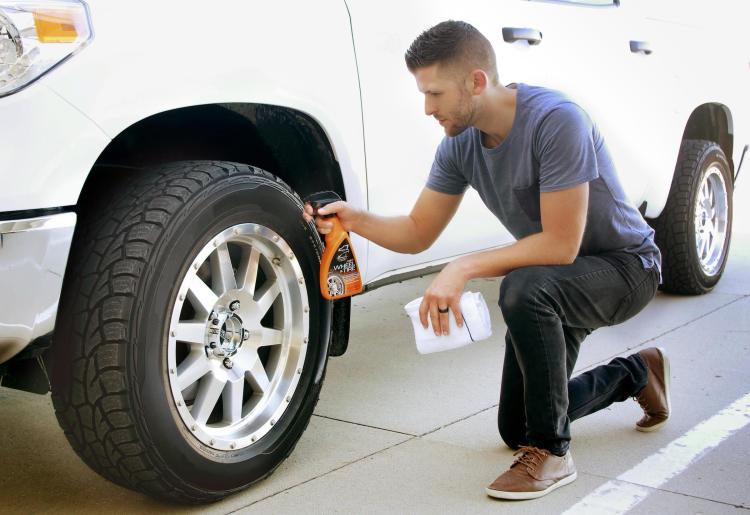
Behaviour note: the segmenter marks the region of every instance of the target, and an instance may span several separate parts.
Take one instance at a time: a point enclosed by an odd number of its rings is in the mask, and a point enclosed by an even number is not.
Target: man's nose
[[[430,100],[429,98],[425,98],[425,104],[424,108],[425,110],[425,114],[428,116],[433,116],[436,112],[435,106],[434,105]]]

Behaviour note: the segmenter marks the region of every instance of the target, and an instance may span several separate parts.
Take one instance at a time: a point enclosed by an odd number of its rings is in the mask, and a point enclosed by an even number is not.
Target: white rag
[[[460,300],[460,305],[464,322],[463,326],[458,328],[453,311],[449,312],[449,334],[438,336],[433,332],[431,321],[428,315],[428,329],[424,328],[419,319],[419,308],[422,301],[422,296],[408,303],[404,308],[411,319],[414,329],[417,349],[419,353],[424,354],[457,348],[491,337],[492,331],[489,311],[481,292],[464,292]]]

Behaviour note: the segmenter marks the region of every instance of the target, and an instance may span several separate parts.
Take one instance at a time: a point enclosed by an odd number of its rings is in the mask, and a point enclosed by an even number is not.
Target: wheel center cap
[[[206,345],[205,349],[207,357],[226,358],[233,356],[241,346],[243,342],[249,338],[249,331],[244,329],[242,319],[235,313],[228,310],[221,309],[215,311],[210,315],[207,323],[206,336]]]

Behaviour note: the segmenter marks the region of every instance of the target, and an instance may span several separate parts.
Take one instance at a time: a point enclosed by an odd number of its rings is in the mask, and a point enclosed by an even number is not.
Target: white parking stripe
[[[622,514],[633,508],[650,494],[653,488],[657,488],[684,470],[692,463],[717,446],[724,440],[750,423],[750,392],[714,416],[702,422],[686,433],[623,474],[599,487],[590,494],[564,512],[564,515],[577,515]]]

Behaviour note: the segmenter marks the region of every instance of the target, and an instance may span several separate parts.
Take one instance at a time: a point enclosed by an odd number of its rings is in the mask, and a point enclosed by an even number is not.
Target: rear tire
[[[53,347],[52,394],[57,418],[74,450],[94,471],[121,485],[166,500],[193,503],[214,501],[268,476],[292,451],[310,419],[322,385],[327,359],[332,304],[322,300],[317,287],[322,243],[313,225],[302,220],[302,203],[286,184],[263,170],[232,162],[179,162],[143,172],[135,172],[109,186],[97,205],[81,215],[64,284]]]
[[[733,181],[727,159],[719,145],[711,141],[699,140],[683,140],[667,204],[659,218],[650,221],[656,233],[656,242],[662,253],[663,261],[663,290],[672,293],[695,295],[707,293],[718,283],[726,265],[731,236],[733,209]]]

